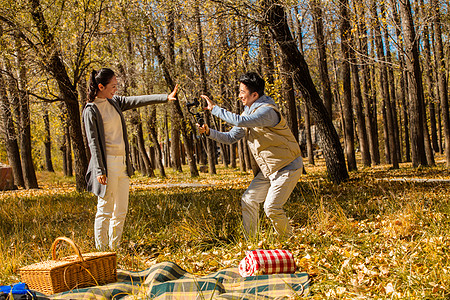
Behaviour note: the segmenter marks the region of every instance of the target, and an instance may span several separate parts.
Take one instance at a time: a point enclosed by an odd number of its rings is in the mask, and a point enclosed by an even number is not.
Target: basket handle
[[[80,250],[78,246],[70,239],[66,237],[59,237],[57,238],[56,238],[51,247],[52,253],[52,259],[55,260],[56,260],[56,247],[59,241],[64,241],[71,245],[73,249],[78,256],[82,262],[84,262],[84,258],[83,258]]]

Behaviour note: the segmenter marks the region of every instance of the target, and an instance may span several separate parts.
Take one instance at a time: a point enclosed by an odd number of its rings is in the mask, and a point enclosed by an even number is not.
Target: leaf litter
[[[450,279],[449,258],[450,241],[449,202],[450,185],[448,171],[442,163],[432,168],[413,169],[409,164],[402,164],[400,170],[390,170],[388,166],[366,168],[350,174],[350,181],[337,186],[326,180],[326,169],[321,161],[315,166],[306,165],[307,174],[303,175],[285,207],[295,233],[295,237],[281,242],[274,233],[271,225],[261,213],[260,235],[253,241],[243,238],[240,211],[240,196],[252,179],[252,174],[219,167],[217,175],[202,174],[194,179],[183,173],[168,172],[168,178],[135,176],[131,179],[129,213],[125,229],[122,248],[118,251],[119,268],[138,270],[162,261],[173,261],[189,272],[201,275],[237,265],[247,250],[261,248],[270,249],[283,248],[292,251],[300,272],[306,272],[312,276],[312,299],[448,299]],[[85,252],[94,251],[92,227],[96,200],[91,194],[75,192],[74,181],[41,179],[47,174],[40,173],[40,189],[0,192],[0,210],[2,214],[0,244],[0,258],[2,262],[1,283],[6,284],[18,281],[17,269],[24,265],[48,258],[48,249],[56,235],[65,235],[75,239]],[[419,180],[396,180],[399,178],[422,178]]]

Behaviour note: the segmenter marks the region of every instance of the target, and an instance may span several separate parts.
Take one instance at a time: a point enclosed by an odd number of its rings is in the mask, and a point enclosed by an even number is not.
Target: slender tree
[[[314,151],[311,134],[311,121],[309,109],[307,105],[301,104],[297,106],[297,114],[299,121],[301,118],[301,112],[303,108],[304,114],[304,131],[306,138],[306,154],[308,158],[308,164],[315,165],[314,156]],[[297,42],[298,47],[301,54],[304,55],[303,48],[303,42],[302,25],[299,19],[298,7],[296,7],[296,12],[295,23],[297,35],[295,39]],[[331,116],[332,108],[332,98],[327,101],[324,97],[324,104],[327,108],[327,110]],[[298,122],[298,133],[301,129],[301,122]],[[325,64],[326,62],[326,52],[324,52],[325,56]],[[324,96],[325,97],[326,90],[323,90]],[[328,84],[330,84],[329,79],[327,75]],[[319,65],[323,62],[319,59],[320,60]],[[327,68],[325,71],[328,74]],[[323,29],[321,34],[323,35]],[[325,49],[325,44],[323,49]],[[323,36],[322,39],[324,41]]]
[[[227,75],[228,73],[228,66],[226,62],[222,62],[220,68],[220,74],[219,78],[220,92],[221,98],[223,102],[230,99],[229,90],[229,79]],[[229,146],[221,143],[218,144],[220,148],[222,157],[225,167],[227,167],[230,162],[233,168],[236,168],[236,154],[234,150],[236,148],[232,145]],[[222,18],[218,18],[217,21],[217,28],[218,26],[220,44],[223,54],[221,54],[222,58],[225,57],[229,49],[227,38],[226,26],[225,25]],[[219,127],[220,131],[223,131],[223,122],[219,121]],[[229,101],[227,104],[228,111],[230,107]],[[223,13],[223,11],[220,12]]]
[[[324,33],[322,5],[322,0],[311,0],[310,2],[312,13],[314,29],[314,34],[318,49],[319,73],[322,91],[322,97],[323,97],[325,106],[330,116],[332,116],[332,94],[330,81],[328,71],[328,67],[326,51],[326,43]]]
[[[174,170],[178,172],[182,172],[181,152],[180,145],[180,121],[178,117],[171,118],[171,145],[170,143],[171,150],[172,166]],[[169,65],[174,66],[175,64],[175,11],[173,7],[169,4],[169,8],[167,14],[167,32],[168,56]],[[171,104],[172,112],[172,116],[177,116],[176,111],[176,104]]]
[[[274,83],[275,66],[273,58],[274,57],[271,45],[269,33],[267,32],[267,28],[260,23],[259,28],[260,53],[261,68],[263,75],[269,85],[273,85]]]
[[[3,74],[6,72],[1,61],[0,62],[0,113],[1,129],[0,129],[6,150],[9,163],[12,169],[14,178],[14,185],[23,187],[25,186],[23,176],[19,151],[19,148],[17,139],[18,139],[11,110],[10,102],[8,98],[6,87],[7,86],[6,81]],[[1,27],[0,30],[1,33]]]
[[[275,0],[264,0],[264,6],[267,10],[267,14],[265,14],[265,20],[269,26],[273,37],[277,42],[281,50],[287,58],[295,83],[302,93],[307,105],[309,106],[313,117],[315,118],[320,137],[320,143],[324,152],[328,173],[332,182],[339,183],[348,179],[348,173],[346,168],[344,155],[339,140],[339,138],[321,98],[318,93],[315,87],[310,74],[308,66],[303,56],[300,52],[293,38],[287,23],[285,10],[281,3]]]
[[[384,123],[385,147],[386,161],[392,164],[394,169],[398,169],[399,167],[397,152],[395,149],[395,144],[394,129],[390,95],[389,91],[387,66],[386,63],[384,48],[382,38],[380,21],[379,19],[376,2],[373,0],[370,3],[372,16],[374,20],[374,30],[376,49],[377,57],[380,62],[379,78],[379,82],[381,86],[381,95],[383,103],[383,108],[382,106]]]
[[[439,83],[435,85],[435,93],[437,100],[438,105],[437,106],[437,123],[438,139],[439,153],[443,154],[444,153],[443,144],[444,140],[442,135],[443,135],[442,121],[441,112],[440,94]],[[433,51],[433,53],[436,53],[436,47],[437,49],[436,43],[434,26],[432,26],[431,31],[431,43]],[[438,65],[437,61],[438,59],[437,55],[433,55],[434,59],[434,66],[435,66],[433,70],[434,78],[438,78],[438,71],[436,66]]]
[[[424,131],[423,127],[424,123],[424,110],[422,76],[420,66],[418,43],[416,36],[411,8],[410,1],[408,0],[400,0],[399,2],[406,52],[406,66],[408,70],[408,80],[410,104],[411,132],[412,163],[414,167],[418,167],[420,165],[427,165],[427,160],[425,152],[424,139]]]
[[[181,124],[181,130],[183,138],[185,142],[186,152],[188,159],[188,163],[190,170],[191,177],[195,177],[199,176],[199,175],[194,156],[194,150],[192,136],[188,130],[191,126],[188,127],[188,123],[185,118],[182,110],[179,101],[173,101],[174,103],[176,117],[180,118]],[[175,84],[164,56],[161,51],[161,48],[156,38],[155,32],[153,26],[150,24],[148,24],[150,36],[152,40],[153,45],[153,49],[164,74],[164,78],[166,82],[167,86],[171,87],[171,88],[175,87]]]
[[[424,70],[424,77],[427,88],[427,92],[424,99],[425,105],[429,110],[429,125],[431,132],[431,141],[430,149],[426,148],[426,150],[430,151],[439,152],[437,140],[436,119],[434,101],[435,101],[434,90],[434,84],[432,68],[433,66],[431,58],[431,47],[429,39],[429,28],[427,23],[425,21],[422,37],[424,44],[423,50],[424,54],[423,62]],[[420,5],[422,13],[422,17],[428,19],[427,12],[423,0],[421,0]],[[425,134],[428,134],[428,127],[426,115],[425,116],[425,125],[424,123],[425,130]],[[430,155],[427,153],[428,162],[434,165],[434,155],[432,160],[429,159]],[[427,142],[426,146],[429,144]]]
[[[27,92],[28,84],[27,73],[24,50],[21,40],[16,33],[15,38],[16,60],[16,65],[18,72],[17,76],[18,80],[18,88],[20,119],[18,120],[19,124],[19,146],[21,154],[22,172],[23,170],[24,181],[26,189],[38,188],[38,183],[33,163],[31,143],[31,122],[29,110],[29,95]]]
[[[385,45],[386,55],[386,62],[387,76],[389,88],[390,110],[391,108],[390,117],[392,120],[392,128],[389,129],[389,134],[393,135],[394,145],[393,151],[396,151],[396,155],[398,162],[401,162],[401,149],[399,139],[399,130],[398,121],[396,93],[395,80],[394,74],[392,66],[393,65],[392,58],[390,40],[387,27],[383,25],[383,33]],[[381,1],[380,4],[380,15],[383,20],[387,19],[386,7],[385,2]],[[387,22],[382,22],[385,24]]]
[[[448,101],[448,86],[446,74],[446,67],[445,63],[443,42],[442,33],[442,28],[440,12],[438,2],[437,0],[431,0],[431,6],[434,10],[433,17],[433,22],[435,33],[435,47],[436,65],[439,89],[439,95],[441,106],[441,113],[443,124],[444,138],[445,142],[444,144],[447,167],[448,169],[450,166],[450,123]]]
[[[314,153],[311,130],[311,121],[310,112],[308,107],[305,103],[304,108],[304,114],[305,130],[307,149],[308,163],[315,166]]]
[[[195,0],[194,9],[194,16],[196,28],[197,40],[198,68],[200,74],[201,90],[201,94],[209,95],[208,84],[206,73],[206,66],[204,54],[204,50],[203,33],[201,21],[200,16],[200,10],[198,0]],[[216,174],[215,157],[215,149],[214,144],[212,139],[206,139],[206,145],[208,161],[209,174]],[[209,111],[205,111],[204,115],[205,121],[209,127],[211,124],[211,115]]]
[[[54,172],[54,170],[52,160],[52,147],[50,128],[49,111],[48,113],[47,103],[43,103],[42,106],[43,117],[44,123],[44,130],[45,134],[44,138],[45,162],[45,170],[50,172]]]
[[[35,43],[27,37],[25,33],[21,31],[17,31],[17,36],[27,43],[41,62],[46,71],[55,79],[62,99],[67,107],[68,117],[70,121],[70,131],[74,148],[76,179],[77,190],[81,191],[86,189],[86,183],[84,178],[88,162],[87,161],[81,129],[80,114],[76,86],[69,78],[66,66],[63,62],[60,49],[57,45],[54,34],[48,26],[42,10],[41,4],[39,0],[28,0],[30,14],[37,31],[36,36],[40,38],[39,43]],[[5,16],[0,16],[0,20],[12,28],[23,28]],[[84,57],[86,48],[81,48],[77,58]],[[74,76],[78,79],[79,73]],[[77,67],[76,72],[81,71]],[[82,42],[81,46],[86,46]]]
[[[424,51],[425,56],[424,60],[425,72],[425,77],[427,88],[427,97],[428,101],[425,101],[428,103],[429,115],[431,134],[431,139],[434,152],[439,152],[438,138],[437,134],[436,123],[436,114],[435,103],[436,99],[434,91],[435,89],[434,85],[433,68],[433,63],[431,57],[431,46],[429,36],[429,27],[425,22],[423,31]],[[423,1],[421,6],[424,6]]]
[[[369,66],[368,35],[365,17],[365,4],[355,0],[353,0],[353,5],[355,9],[357,32],[358,37],[356,40],[358,45],[360,69],[361,71],[361,95],[364,104],[363,106],[368,144],[370,152],[370,161],[377,166],[380,162],[379,146],[378,139],[378,134],[376,131],[376,119],[373,115],[377,116],[375,111],[374,113],[372,89],[370,82]]]
[[[294,83],[289,69],[289,65],[285,56],[281,54],[281,76],[283,84],[282,85],[284,100],[283,98],[283,103],[285,107],[286,113],[286,118],[288,125],[292,132],[298,142],[299,136],[296,105],[296,101],[294,87]]]
[[[161,150],[161,145],[158,140],[158,136],[156,128],[156,107],[152,105],[151,105],[146,109],[149,110],[147,122],[147,126],[151,140],[154,146],[152,147],[155,149],[157,166],[159,170],[161,178],[162,177],[166,177],[165,168],[164,168],[162,151]]]
[[[343,55],[342,66],[341,65],[342,72],[343,94],[342,101],[343,115],[345,147],[348,169],[350,171],[357,169],[354,142],[354,136],[352,99],[350,67],[350,36],[351,32],[348,9],[348,0],[339,0],[340,23],[341,49]]]
[[[352,82],[354,93],[354,108],[356,116],[357,122],[357,126],[359,142],[362,162],[364,166],[371,166],[371,161],[369,148],[365,120],[363,110],[363,102],[361,89],[359,72],[357,64],[356,57],[354,51],[350,51],[350,56],[351,74]]]
[[[407,97],[407,70],[406,72],[404,53],[402,37],[401,28],[401,23],[400,18],[398,14],[397,1],[395,0],[391,0],[392,11],[395,27],[398,49],[398,56],[399,68],[400,78],[399,76],[400,94],[401,114],[402,116],[404,133],[405,159],[406,163],[411,161],[410,152],[411,154],[410,143],[409,118],[408,113],[406,97]]]

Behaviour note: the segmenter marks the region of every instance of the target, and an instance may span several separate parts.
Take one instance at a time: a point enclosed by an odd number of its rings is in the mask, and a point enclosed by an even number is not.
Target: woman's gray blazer
[[[91,155],[89,164],[85,178],[87,183],[87,190],[102,198],[104,197],[106,190],[106,186],[99,183],[96,176],[107,175],[106,154],[105,137],[102,117],[97,107],[94,103],[87,103],[83,111],[83,120],[86,131],[86,135]],[[128,140],[125,120],[123,115],[123,111],[151,104],[163,103],[167,102],[168,94],[154,94],[156,95],[135,96],[131,97],[115,96],[111,99],[107,99],[112,106],[116,109],[120,116],[122,124],[123,135],[125,144],[127,172],[128,176],[132,176],[134,172],[130,159],[130,152]]]

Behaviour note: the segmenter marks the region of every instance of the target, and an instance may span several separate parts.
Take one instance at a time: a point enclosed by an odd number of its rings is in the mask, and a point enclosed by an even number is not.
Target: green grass
[[[318,166],[306,166],[307,174],[302,177],[286,206],[296,236],[288,241],[279,241],[273,233],[272,227],[265,216],[261,217],[261,232],[256,240],[248,241],[243,238],[240,205],[240,197],[252,178],[251,174],[243,174],[236,170],[218,168],[218,175],[211,176],[204,174],[195,179],[188,178],[188,172],[181,174],[168,171],[168,179],[137,177],[132,178],[129,211],[124,231],[122,247],[118,252],[118,263],[120,268],[139,271],[161,261],[172,261],[193,274],[205,274],[238,264],[247,249],[264,248],[285,248],[292,252],[301,271],[309,272],[313,279],[312,292],[315,299],[448,299],[450,292],[449,246],[450,182],[399,182],[386,179],[406,177],[449,178],[447,169],[441,164],[436,167],[414,169],[408,164],[402,164],[400,170],[390,170],[387,165],[351,172],[349,181],[340,185],[335,185],[327,181],[323,163]],[[49,258],[50,246],[55,238],[62,235],[72,238],[84,252],[95,251],[93,239],[93,223],[96,207],[96,199],[92,194],[74,192],[73,180],[64,178],[59,174],[41,173],[39,179],[42,190],[5,192],[0,195],[0,283],[5,284],[19,281],[16,271],[19,267]],[[180,183],[185,182],[211,184],[206,187],[188,187],[152,188],[151,184]],[[70,248],[61,250],[60,256],[71,254]]]

